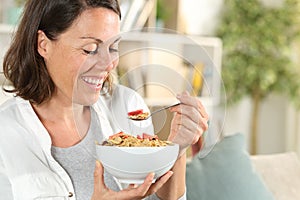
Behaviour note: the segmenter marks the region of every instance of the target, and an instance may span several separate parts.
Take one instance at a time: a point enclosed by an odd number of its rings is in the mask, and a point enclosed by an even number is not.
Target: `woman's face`
[[[49,42],[47,56],[44,56],[46,65],[50,75],[56,87],[56,91],[52,98],[56,98],[60,101],[67,103],[67,104],[71,102],[83,105],[90,105],[96,102],[103,84],[109,73],[118,63],[118,56],[119,28],[120,24],[119,17],[115,12],[105,8],[95,8],[84,11],[68,30],[59,36],[57,40]]]

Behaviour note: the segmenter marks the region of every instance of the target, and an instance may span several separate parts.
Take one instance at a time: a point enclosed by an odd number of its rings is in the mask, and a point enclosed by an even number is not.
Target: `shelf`
[[[166,101],[166,105],[172,103],[167,100],[162,100],[162,98],[167,98],[183,91],[187,91],[202,98],[207,106],[214,106],[220,104],[221,94],[221,74],[222,44],[221,39],[214,37],[206,37],[178,34],[150,32],[130,32],[122,34],[122,39],[120,45],[120,60],[118,69],[120,72],[119,77],[123,77],[120,82],[137,91],[145,98],[149,98],[149,104],[156,104],[156,100],[152,99],[159,99],[157,104],[162,104]]]

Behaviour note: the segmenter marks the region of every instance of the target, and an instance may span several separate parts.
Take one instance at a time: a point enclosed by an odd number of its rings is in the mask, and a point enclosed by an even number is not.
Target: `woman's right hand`
[[[153,173],[148,174],[148,175],[145,180],[144,183],[138,186],[134,184],[130,184],[127,188],[118,192],[114,191],[110,189],[105,185],[104,180],[103,174],[104,170],[102,164],[98,161],[96,161],[96,165],[94,173],[94,192],[91,200],[108,200],[112,199],[127,200],[139,200],[145,198],[145,197],[150,195],[156,193],[158,189],[162,187],[169,179],[172,176],[173,172],[169,171],[164,175],[158,179],[155,183],[152,183],[154,177]]]

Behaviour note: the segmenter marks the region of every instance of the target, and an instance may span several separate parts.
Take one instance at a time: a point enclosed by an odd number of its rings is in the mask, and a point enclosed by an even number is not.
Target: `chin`
[[[99,97],[99,94],[91,96],[87,95],[87,96],[74,99],[73,100],[74,103],[85,106],[90,106],[94,104],[98,101]]]

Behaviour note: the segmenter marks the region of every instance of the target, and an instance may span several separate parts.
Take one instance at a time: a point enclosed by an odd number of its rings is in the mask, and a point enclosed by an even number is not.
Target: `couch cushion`
[[[186,176],[187,192],[187,196],[188,200],[270,200],[274,199],[270,191],[269,191],[259,175],[257,174],[252,165],[249,154],[247,153],[245,145],[245,139],[243,134],[237,134],[225,137],[218,143],[217,143],[209,154],[203,158],[199,154],[195,156],[191,162],[187,164]]]
[[[296,154],[297,153],[292,152],[280,153],[276,154],[264,155],[250,156],[256,169],[261,175],[276,199],[279,200],[293,200],[300,199],[300,191],[299,193],[300,185],[300,163],[299,159]]]

